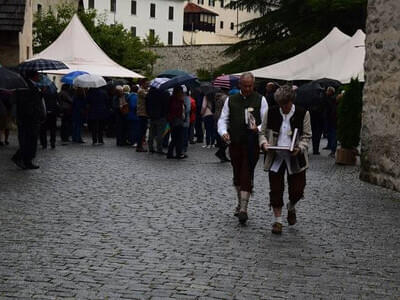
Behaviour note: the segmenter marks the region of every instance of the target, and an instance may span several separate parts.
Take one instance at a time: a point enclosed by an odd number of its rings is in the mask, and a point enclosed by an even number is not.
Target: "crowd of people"
[[[284,178],[287,173],[289,200],[287,207],[287,219],[289,226],[297,223],[295,206],[304,195],[306,180],[305,172],[308,167],[308,142],[312,140],[313,154],[318,155],[321,136],[326,132],[328,139],[327,147],[333,156],[337,147],[336,134],[336,111],[337,101],[334,87],[328,87],[325,92],[323,104],[325,109],[311,107],[307,110],[299,105],[295,104],[296,88],[290,84],[281,86],[272,82],[267,83],[264,97],[254,90],[255,77],[250,73],[245,73],[240,77],[239,86],[228,90],[221,89],[205,92],[200,88],[189,89],[179,85],[170,90],[159,89],[144,79],[137,84],[109,85],[99,88],[86,89],[63,85],[59,94],[37,85],[39,76],[38,72],[29,72],[26,78],[28,89],[15,92],[19,148],[12,158],[13,162],[22,169],[36,169],[40,167],[32,162],[35,157],[38,138],[43,149],[47,148],[47,133],[50,132],[50,147],[54,149],[56,145],[57,119],[61,118],[60,136],[62,145],[73,143],[85,143],[82,136],[82,129],[86,123],[90,132],[93,146],[104,145],[104,135],[115,138],[116,147],[134,147],[137,152],[146,152],[165,155],[167,159],[187,159],[189,144],[202,143],[204,148],[218,148],[215,154],[222,162],[231,162],[233,169],[233,182],[237,196],[237,203],[233,212],[241,224],[245,224],[248,219],[247,207],[253,191],[254,171],[261,152],[265,154],[264,169],[268,174],[270,186],[270,206],[273,210],[275,220],[272,226],[272,233],[278,234],[282,233],[282,215],[284,184]],[[0,94],[0,133],[5,137],[0,145],[7,145],[12,121],[12,111],[11,94],[3,91]]]

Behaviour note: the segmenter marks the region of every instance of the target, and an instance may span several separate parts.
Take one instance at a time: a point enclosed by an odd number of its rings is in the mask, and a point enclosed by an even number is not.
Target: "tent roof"
[[[103,76],[114,77],[142,78],[143,76],[119,65],[106,55],[97,44],[96,44],[82,24],[77,15],[74,15],[70,23],[56,40],[51,45],[41,52],[33,57],[33,59],[41,58],[58,60],[63,62],[70,68],[63,70],[54,70],[46,71],[46,73],[55,74],[66,74],[75,71],[85,71],[89,73]]]
[[[348,83],[353,78],[358,77],[359,81],[364,81],[365,36],[365,34],[359,29],[353,37],[351,37],[345,34],[335,27],[325,38],[307,50],[293,57],[278,63],[250,71],[258,78],[265,78],[285,80],[316,80],[322,78],[328,78],[335,79],[343,83]]]

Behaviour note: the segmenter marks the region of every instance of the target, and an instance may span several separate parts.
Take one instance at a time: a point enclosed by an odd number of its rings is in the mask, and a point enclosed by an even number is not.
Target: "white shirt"
[[[291,146],[291,138],[292,132],[291,134],[290,118],[294,115],[295,111],[295,105],[291,105],[293,106],[288,114],[284,114],[280,108],[280,113],[283,119],[278,137],[277,146]],[[274,161],[270,169],[270,171],[277,173],[279,170],[283,161],[285,161],[289,174],[292,174],[291,166],[290,162],[291,154],[288,150],[276,150],[276,156]]]
[[[229,97],[228,97],[225,102],[222,110],[221,115],[218,121],[218,134],[221,136],[227,133],[228,133],[229,119],[230,110],[229,109]],[[260,120],[262,121],[264,117],[265,113],[268,109],[268,105],[266,100],[264,96],[263,95],[261,101],[260,116]],[[258,130],[261,131],[261,123],[258,127]]]

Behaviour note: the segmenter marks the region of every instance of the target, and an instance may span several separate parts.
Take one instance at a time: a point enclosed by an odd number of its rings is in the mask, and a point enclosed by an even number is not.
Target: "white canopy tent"
[[[51,45],[41,52],[33,57],[33,59],[41,58],[48,59],[52,59],[64,62],[70,69],[58,70],[52,70],[46,71],[46,73],[63,75],[75,71],[85,71],[91,74],[110,77],[143,78],[143,76],[119,65],[107,56],[91,37],[79,19],[77,15],[74,15],[70,23],[56,40]]]
[[[323,78],[335,79],[343,83],[348,83],[353,78],[357,78],[361,81],[364,81],[365,38],[365,34],[359,29],[353,37],[351,37],[345,34],[335,27],[325,38],[309,49],[293,57],[278,63],[250,71],[258,78],[263,78],[285,80],[315,80]]]

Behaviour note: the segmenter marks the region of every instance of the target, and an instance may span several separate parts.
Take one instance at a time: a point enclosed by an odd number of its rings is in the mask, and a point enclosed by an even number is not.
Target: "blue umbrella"
[[[88,72],[82,71],[74,71],[72,72],[67,74],[62,77],[61,82],[65,83],[66,84],[72,85],[73,84],[73,80],[77,77],[84,74],[88,74]]]
[[[188,74],[186,75],[177,76],[169,80],[162,84],[161,84],[159,88],[163,90],[173,88],[177,86],[184,85],[188,88],[198,87],[200,84],[196,77]]]
[[[54,82],[49,79],[46,75],[41,74],[39,82],[36,83],[36,86],[47,89],[48,92],[52,94],[58,93],[57,92],[57,88],[54,83]]]

